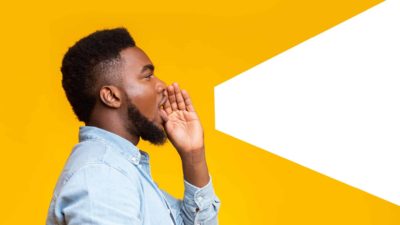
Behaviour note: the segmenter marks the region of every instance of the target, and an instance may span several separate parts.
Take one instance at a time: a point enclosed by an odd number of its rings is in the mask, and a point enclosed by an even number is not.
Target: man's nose
[[[165,88],[166,90],[166,85],[164,81],[158,79],[157,85],[156,88],[157,92],[160,93],[164,92]]]

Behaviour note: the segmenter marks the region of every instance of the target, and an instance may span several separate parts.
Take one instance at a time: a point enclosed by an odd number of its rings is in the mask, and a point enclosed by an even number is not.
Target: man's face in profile
[[[165,101],[167,96],[164,93],[165,87],[165,83],[154,76],[154,67],[146,54],[139,47],[132,47],[124,49],[120,53],[123,63],[121,72],[122,80],[122,89],[126,97],[127,119],[126,124],[126,128],[129,132],[138,134],[142,139],[147,140],[154,144],[161,144],[165,142],[166,138],[162,123],[163,123],[160,113],[160,108]]]

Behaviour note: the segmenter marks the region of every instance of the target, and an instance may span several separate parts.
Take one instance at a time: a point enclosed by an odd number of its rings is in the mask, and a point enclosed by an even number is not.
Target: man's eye
[[[149,79],[155,75],[152,74],[150,74],[144,77],[147,79]]]

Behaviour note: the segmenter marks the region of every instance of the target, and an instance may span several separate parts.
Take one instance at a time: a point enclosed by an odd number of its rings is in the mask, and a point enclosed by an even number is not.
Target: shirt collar
[[[90,139],[95,139],[106,142],[106,144],[111,144],[116,147],[117,150],[126,158],[131,162],[136,165],[143,163],[148,164],[149,158],[148,154],[144,152],[139,149],[132,143],[126,139],[116,134],[100,128],[92,126],[81,126],[79,129],[79,141],[81,142]]]

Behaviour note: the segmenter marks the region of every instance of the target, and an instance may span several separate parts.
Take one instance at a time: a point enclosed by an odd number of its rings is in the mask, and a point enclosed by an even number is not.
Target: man
[[[149,225],[180,224],[218,224],[217,215],[220,203],[214,192],[206,164],[202,126],[191,102],[189,95],[175,83],[167,86],[154,75],[154,67],[145,53],[138,47],[126,29],[125,28],[98,31],[80,40],[68,50],[64,57],[61,70],[63,75],[62,82],[67,97],[78,119],[87,125],[80,128],[79,142],[74,148],[58,180],[50,206],[47,221],[47,225],[76,224],[110,225],[141,224]],[[141,138],[157,145],[163,144],[168,137],[182,160],[185,190],[183,200],[178,200],[158,188],[150,176],[149,155],[135,147]]]

